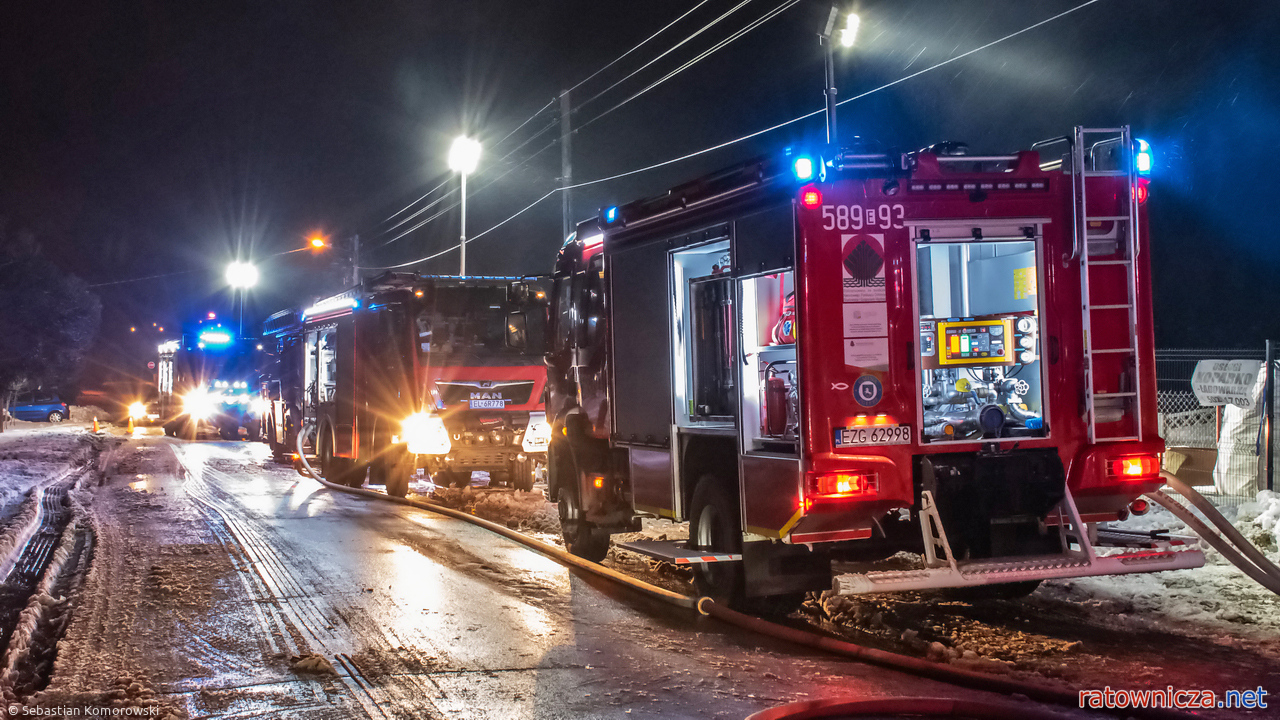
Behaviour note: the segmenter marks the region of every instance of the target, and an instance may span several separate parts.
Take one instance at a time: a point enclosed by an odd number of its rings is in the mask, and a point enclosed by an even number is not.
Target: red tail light
[[[857,497],[875,493],[877,485],[877,476],[873,473],[842,472],[817,475],[814,482],[815,495],[831,497]]]
[[[1145,179],[1139,179],[1136,191],[1136,199],[1139,204],[1143,204],[1147,201],[1149,193],[1148,184],[1149,186],[1149,180]]]
[[[801,203],[805,208],[812,209],[819,207],[822,202],[822,194],[816,187],[805,187],[801,192]]]
[[[1159,460],[1156,456],[1148,455],[1123,457],[1115,459],[1111,462],[1111,475],[1127,480],[1149,479],[1158,476],[1161,469]]]

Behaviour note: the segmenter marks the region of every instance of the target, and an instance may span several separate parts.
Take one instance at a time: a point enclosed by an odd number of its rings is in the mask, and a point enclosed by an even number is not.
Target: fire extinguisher
[[[791,385],[770,364],[766,369],[766,435],[780,437],[785,434],[788,422],[788,396]]]

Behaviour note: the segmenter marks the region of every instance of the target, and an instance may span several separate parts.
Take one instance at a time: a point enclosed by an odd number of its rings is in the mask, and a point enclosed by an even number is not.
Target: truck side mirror
[[[526,318],[523,313],[516,312],[508,314],[506,322],[506,343],[509,348],[519,350],[524,350],[527,346],[527,331]]]

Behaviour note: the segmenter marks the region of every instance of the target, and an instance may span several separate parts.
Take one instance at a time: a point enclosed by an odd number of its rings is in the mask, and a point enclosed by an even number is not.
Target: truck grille
[[[502,400],[509,405],[519,405],[528,403],[534,388],[534,381],[437,381],[435,384],[446,407],[462,404],[466,405],[472,400]]]

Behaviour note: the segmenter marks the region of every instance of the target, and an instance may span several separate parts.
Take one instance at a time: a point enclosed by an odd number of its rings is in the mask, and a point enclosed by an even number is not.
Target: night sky
[[[422,257],[457,242],[456,209],[405,236],[384,219],[447,179],[431,200],[456,187],[444,160],[452,138],[465,130],[486,144],[480,167],[469,181],[468,234],[490,228],[555,187],[561,170],[557,128],[499,160],[557,118],[549,109],[498,143],[537,110],[696,4],[693,0],[630,2],[299,2],[121,2],[9,2],[0,11],[0,216],[6,238],[31,232],[57,262],[95,286],[105,302],[101,363],[132,366],[128,353],[154,345],[153,322],[173,328],[195,314],[232,309],[221,271],[235,255],[259,261],[265,281],[248,298],[246,322],[340,287],[331,258],[303,253],[268,257],[300,246],[313,231],[338,239],[361,234],[364,265],[382,266]],[[1156,150],[1151,202],[1158,344],[1165,348],[1242,345],[1280,336],[1273,300],[1280,257],[1269,214],[1280,194],[1270,155],[1280,152],[1280,56],[1274,36],[1280,25],[1280,3],[1237,0],[1099,0],[1061,19],[840,108],[840,130],[908,150],[942,140],[966,140],[976,152],[1012,151],[1080,125],[1131,124]],[[621,173],[711,146],[822,108],[821,56],[815,35],[831,3],[802,0],[734,43],[613,112],[600,115],[737,30],[790,1],[749,0],[714,27],[601,96],[594,96],[743,1],[710,0],[675,26],[574,91],[573,179],[578,182]],[[1041,0],[861,0],[859,47],[838,61],[841,99],[869,91],[1081,4]],[[572,193],[576,219],[749,157],[822,135],[819,116],[713,153]],[[562,238],[560,200],[557,194],[469,247],[469,271],[490,274],[547,272]],[[456,273],[457,255],[418,266],[423,272]]]

